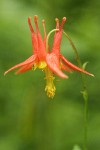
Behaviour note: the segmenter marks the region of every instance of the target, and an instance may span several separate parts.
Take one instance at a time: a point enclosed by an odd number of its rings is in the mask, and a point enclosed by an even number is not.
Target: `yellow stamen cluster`
[[[49,98],[53,98],[55,94],[56,88],[55,88],[53,80],[55,79],[53,75],[53,74],[47,66],[45,70],[46,75],[45,80],[46,78],[46,85],[45,90],[47,94],[47,95]]]
[[[40,69],[42,69],[46,68],[47,65],[45,61],[41,61],[38,65],[39,70]]]
[[[54,82],[55,77],[54,77],[52,72],[47,66],[46,62],[44,61],[40,61],[38,64],[38,62],[34,64],[33,68],[31,69],[36,70],[38,68],[44,71],[45,71],[46,77],[45,76],[46,84],[45,90],[47,94],[47,95],[49,98],[53,98],[55,94],[56,89],[53,80]]]
[[[38,68],[44,70],[45,69],[47,65],[45,61],[40,61],[39,63],[35,63],[33,67],[33,70],[36,70]]]

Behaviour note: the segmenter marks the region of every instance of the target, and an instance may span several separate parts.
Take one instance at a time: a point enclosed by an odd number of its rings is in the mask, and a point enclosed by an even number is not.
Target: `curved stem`
[[[82,68],[81,62],[76,48],[74,44],[66,32],[63,31],[63,32],[69,41],[74,51],[76,58],[77,61],[80,68],[81,67]]]
[[[47,36],[46,43],[46,50],[48,53],[48,41],[51,34],[56,31],[59,31],[59,29],[54,29],[50,31]]]
[[[84,150],[87,150],[87,141],[88,137],[87,136],[88,122],[88,94],[86,84],[86,79],[84,74],[82,72],[81,74],[83,89],[83,91],[81,92],[83,96],[84,102]],[[68,35],[68,34],[63,31],[63,32],[69,41],[74,51],[76,58],[77,61],[80,68],[82,68],[82,64],[80,59],[76,48],[74,44]]]

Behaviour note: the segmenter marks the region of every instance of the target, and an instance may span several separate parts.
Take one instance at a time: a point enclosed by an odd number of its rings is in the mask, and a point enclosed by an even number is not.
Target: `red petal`
[[[32,37],[32,41],[33,51],[36,55],[36,53],[38,49],[38,45],[37,36],[35,32],[34,31],[33,27],[31,23],[31,18],[29,16],[28,21],[29,26],[31,33]]]
[[[70,62],[63,56],[61,55],[62,60],[66,63],[66,65],[74,70],[81,72],[82,72],[89,75],[94,76],[94,75],[76,66]]]
[[[34,33],[32,33],[32,41],[33,53],[36,54],[38,50],[38,44],[37,35]]]
[[[68,67],[63,64],[61,64],[61,68],[66,71],[68,72],[72,72],[72,70]]]
[[[68,76],[67,76],[61,71],[59,66],[60,64],[59,65],[59,60],[57,58],[55,54],[51,53],[52,54],[47,54],[46,59],[48,65],[51,70],[56,74],[62,78],[68,78]]]
[[[46,55],[46,49],[45,44],[40,33],[38,25],[38,17],[36,14],[34,17],[34,22],[36,27],[37,37],[38,45],[38,49],[37,53],[38,51],[38,56],[40,60],[44,60]]]
[[[31,63],[35,61],[36,59],[36,55],[33,55],[30,57],[25,61],[14,66],[5,72],[4,75],[11,71],[12,71],[12,70],[17,68]]]
[[[29,64],[24,66],[19,69],[16,73],[16,74],[23,73],[27,71],[32,69],[33,63],[31,63]]]
[[[60,47],[62,38],[62,30],[60,30],[56,32],[54,38],[53,47],[52,48],[52,52],[53,52],[57,55],[59,55],[60,51]]]
[[[60,48],[62,37],[62,33],[64,24],[66,21],[66,17],[64,17],[62,18],[62,22],[59,28],[59,19],[58,18],[54,19],[56,20],[56,29],[59,29],[59,31],[55,32],[53,45],[52,52],[53,52],[57,55],[61,54],[60,53]]]

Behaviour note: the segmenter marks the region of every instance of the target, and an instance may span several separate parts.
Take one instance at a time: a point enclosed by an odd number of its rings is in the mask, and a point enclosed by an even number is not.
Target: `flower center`
[[[33,67],[33,70],[36,70],[38,68],[42,70],[44,70],[45,69],[47,65],[45,61],[40,61],[39,63],[35,63]]]
[[[41,61],[40,63],[39,61],[38,68],[41,69],[45,69],[45,68],[47,65],[45,61]]]
[[[56,89],[53,81],[55,78],[53,75],[53,74],[48,67],[45,68],[46,78],[45,76],[46,81],[46,85],[45,90],[47,94],[47,95],[49,98],[53,98],[55,94]]]

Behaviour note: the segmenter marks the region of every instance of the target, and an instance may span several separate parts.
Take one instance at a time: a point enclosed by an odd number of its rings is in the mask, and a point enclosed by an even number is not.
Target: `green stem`
[[[48,41],[51,34],[56,31],[59,31],[59,29],[54,29],[50,31],[47,36],[46,43],[46,50],[48,53]]]
[[[84,150],[87,150],[87,136],[88,122],[88,98],[84,98],[85,103],[84,110]],[[86,91],[85,91],[86,93],[88,92]],[[83,95],[83,97],[84,97],[84,96]]]
[[[87,150],[87,141],[88,137],[87,137],[88,123],[88,94],[86,84],[86,79],[84,74],[82,73],[81,72],[82,83],[83,89],[82,93],[84,101],[84,150]],[[77,50],[74,44],[68,35],[68,34],[63,31],[63,32],[69,41],[74,51],[76,57],[76,61],[77,61],[80,68],[82,68],[82,64],[79,57]]]

